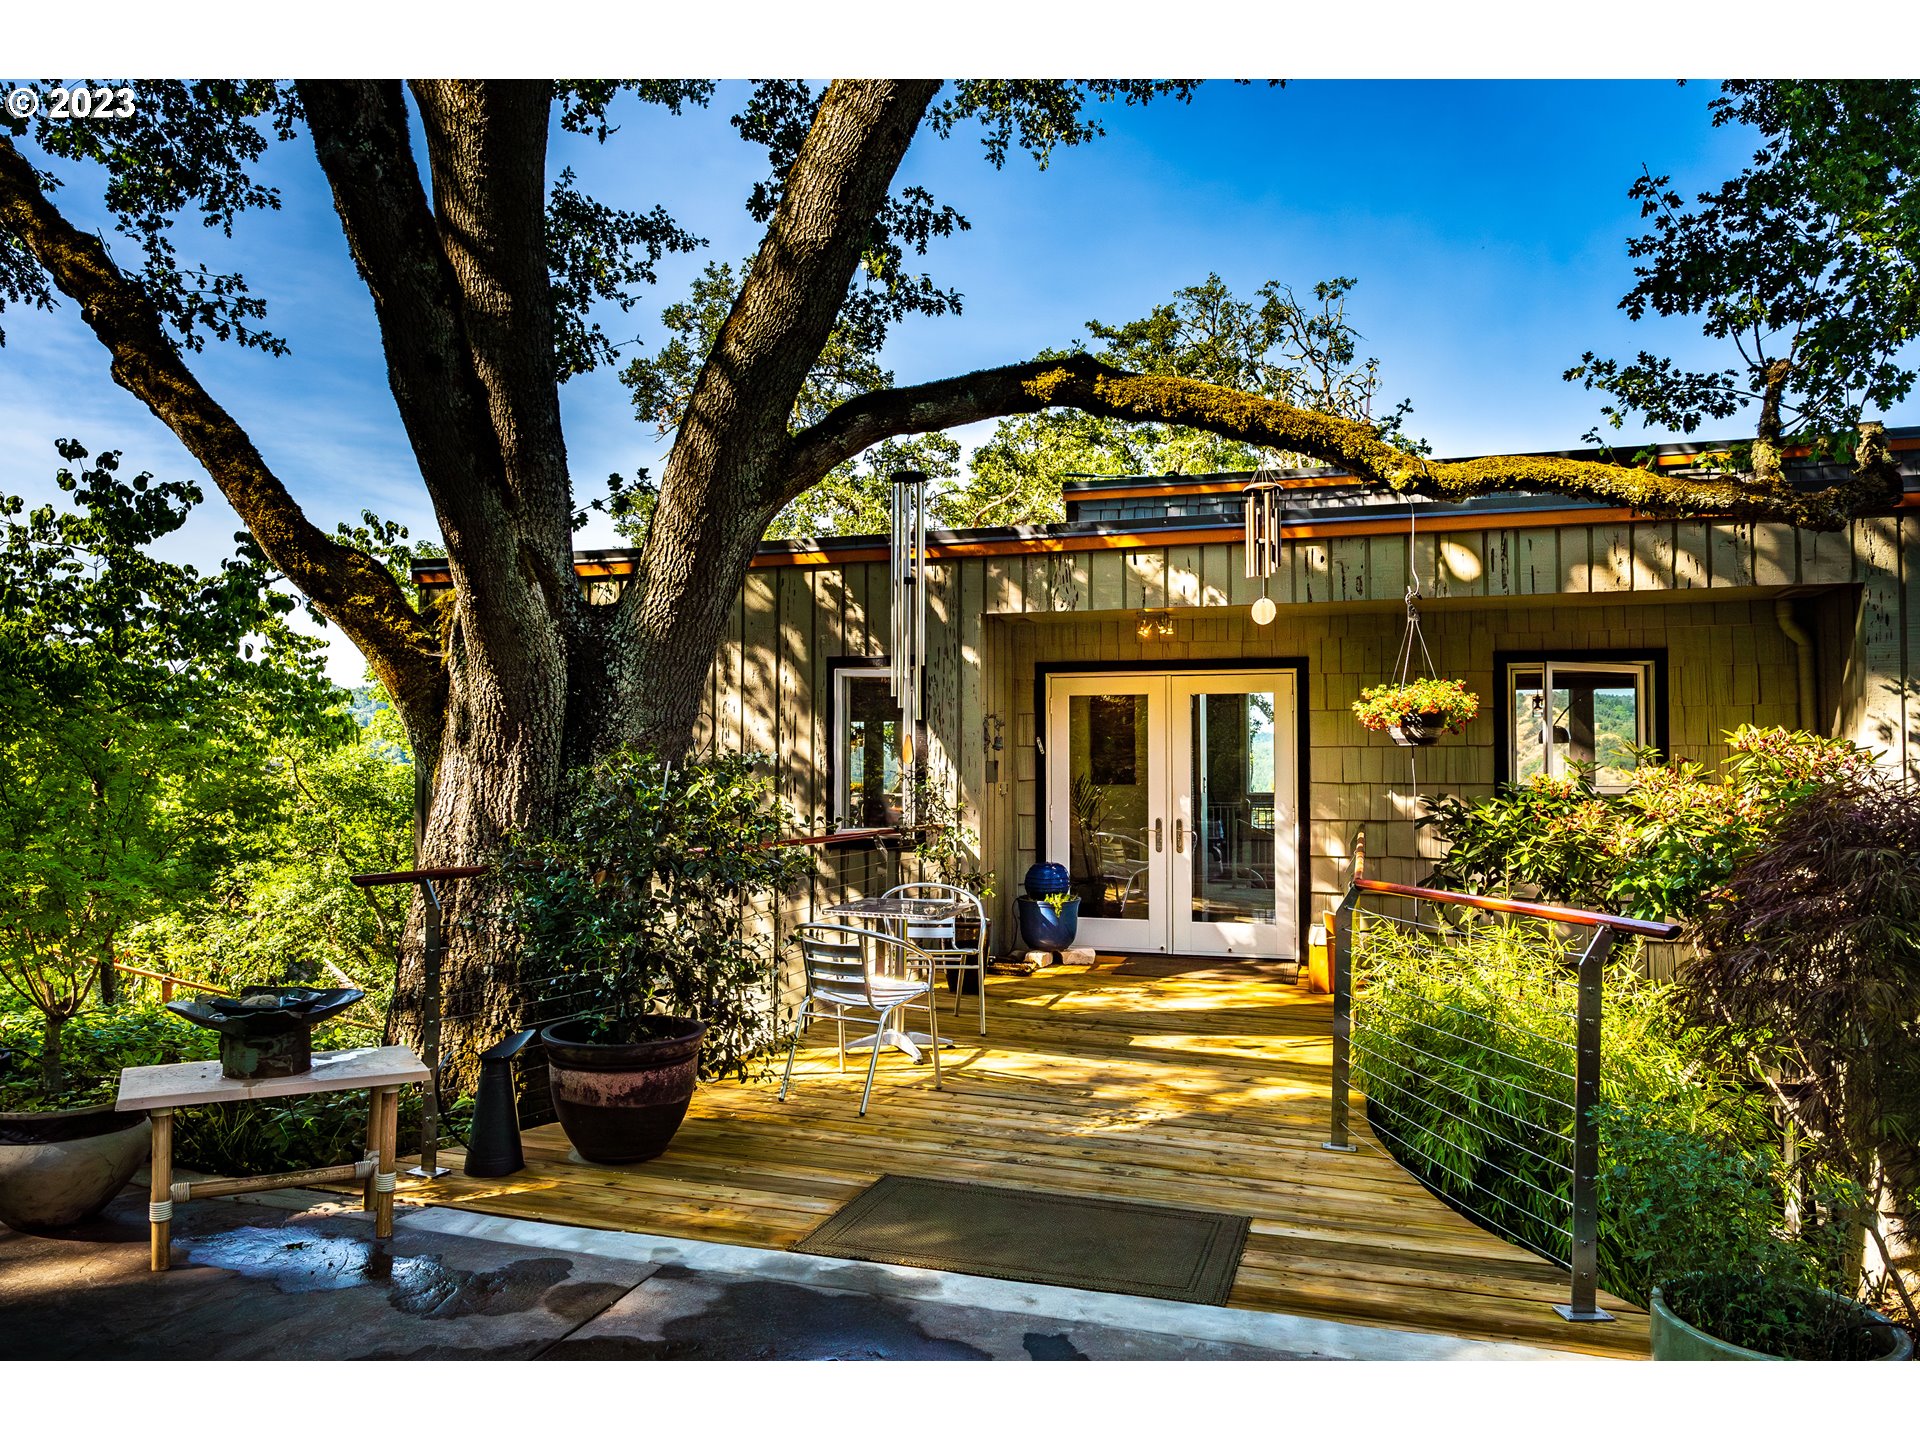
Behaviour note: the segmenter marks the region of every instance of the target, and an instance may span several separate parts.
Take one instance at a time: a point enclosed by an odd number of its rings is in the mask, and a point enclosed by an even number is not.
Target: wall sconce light
[[[1171,610],[1141,610],[1135,632],[1141,641],[1172,638],[1176,632]]]

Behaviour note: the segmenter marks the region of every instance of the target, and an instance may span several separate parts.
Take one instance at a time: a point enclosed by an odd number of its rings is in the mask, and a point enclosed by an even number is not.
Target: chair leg
[[[934,1087],[936,1091],[941,1089],[941,1047],[937,1021],[939,1006],[937,997],[930,994],[928,1007],[930,1020],[931,1050],[934,1075]]]
[[[983,1036],[987,1033],[986,1028],[986,1002],[985,969],[987,950],[987,932],[983,926],[979,944],[973,958],[977,985],[979,1020],[979,1034]]]
[[[846,1041],[844,1023],[844,1011],[837,1008],[835,1016],[837,1035],[838,1057],[838,1072],[844,1074],[846,1057]]]
[[[778,1098],[782,1103],[787,1096],[799,1039],[808,1019],[810,999],[804,999],[796,1018],[794,1031],[782,1086]]]
[[[888,1027],[888,1021],[894,1010],[888,1009],[881,1012],[876,1027],[876,1036],[870,1055],[869,1066],[858,1114],[863,1118],[866,1113],[877,1066],[877,1061],[882,1045],[880,1038]]]

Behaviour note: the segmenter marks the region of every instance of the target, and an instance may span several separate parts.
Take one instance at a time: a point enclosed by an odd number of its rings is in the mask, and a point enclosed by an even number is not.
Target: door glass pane
[[[1514,672],[1512,730],[1514,750],[1511,774],[1515,783],[1523,783],[1546,772],[1546,754],[1543,743],[1543,715],[1542,676],[1539,670]]]
[[[844,823],[860,828],[896,825],[900,818],[901,711],[892,696],[888,677],[862,675],[847,679],[846,755],[847,759],[847,810]]]
[[[1183,838],[1190,851],[1192,881],[1191,914],[1196,922],[1276,922],[1275,835],[1275,693],[1261,692],[1193,696],[1191,770],[1193,833]]]
[[[1068,720],[1071,830],[1069,863],[1076,893],[1082,897],[1081,915],[1139,919],[1152,918],[1149,885],[1150,840],[1148,697],[1144,694],[1070,696]]]

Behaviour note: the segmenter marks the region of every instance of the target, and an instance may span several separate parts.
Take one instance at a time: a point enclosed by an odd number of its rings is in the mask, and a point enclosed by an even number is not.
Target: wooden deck
[[[526,1133],[527,1169],[499,1181],[452,1176],[435,1183],[402,1181],[405,1198],[501,1215],[778,1249],[788,1247],[884,1173],[943,1177],[1210,1208],[1253,1216],[1252,1234],[1229,1303],[1237,1307],[1642,1358],[1646,1355],[1645,1315],[1608,1299],[1616,1324],[1564,1323],[1549,1306],[1566,1298],[1565,1273],[1481,1230],[1432,1196],[1385,1154],[1357,1120],[1358,1154],[1326,1152],[1331,1005],[1286,983],[1227,968],[1153,978],[1124,973],[1109,959],[1092,971],[1067,967],[989,980],[989,1037],[978,1037],[970,1012],[941,1018],[959,1043],[944,1054],[945,1088],[933,1091],[930,1070],[895,1052],[883,1057],[868,1116],[856,1116],[864,1062],[837,1073],[830,1026],[816,1026],[803,1049],[788,1102],[777,1101],[778,1081],[703,1086],[669,1152],[646,1165],[606,1169],[572,1161],[557,1125]]]

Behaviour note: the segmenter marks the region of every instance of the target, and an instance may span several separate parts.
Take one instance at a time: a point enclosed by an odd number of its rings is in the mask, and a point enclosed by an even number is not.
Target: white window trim
[[[851,813],[851,755],[850,750],[851,684],[857,680],[877,680],[890,683],[892,671],[888,665],[881,663],[870,666],[843,666],[834,672],[834,733],[832,737],[834,775],[831,817],[843,825],[854,826],[859,823]]]
[[[1622,674],[1633,678],[1636,692],[1635,719],[1636,727],[1635,746],[1647,746],[1652,708],[1657,702],[1654,692],[1654,664],[1650,661],[1581,660],[1572,658],[1523,660],[1507,663],[1503,693],[1508,715],[1514,715],[1517,680],[1524,675],[1540,674],[1543,696],[1552,696],[1554,669],[1594,673]],[[1557,779],[1567,778],[1563,750],[1552,743],[1550,735],[1540,736],[1548,776]],[[1516,720],[1511,726],[1508,742],[1507,772],[1511,783],[1519,783],[1518,745],[1522,731]],[[1592,789],[1599,794],[1621,794],[1629,787],[1622,785],[1602,785],[1596,780]],[[1543,725],[1551,722],[1551,699],[1543,706]]]

